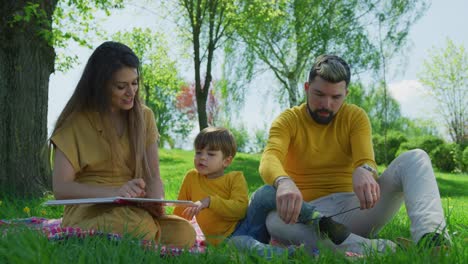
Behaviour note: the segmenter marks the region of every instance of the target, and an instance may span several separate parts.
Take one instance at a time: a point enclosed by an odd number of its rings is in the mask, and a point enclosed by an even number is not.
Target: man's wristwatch
[[[374,178],[377,178],[378,177],[378,173],[377,173],[376,169],[375,169],[371,166],[367,164],[364,164],[360,167],[362,168],[366,170],[367,170],[373,174]]]
[[[273,185],[276,188],[278,188],[280,182],[283,180],[289,179],[290,180],[291,178],[287,176],[281,176],[277,178],[276,178]]]

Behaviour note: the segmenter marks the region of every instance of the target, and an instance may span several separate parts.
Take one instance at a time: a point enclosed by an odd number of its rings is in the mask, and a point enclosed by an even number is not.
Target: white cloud
[[[419,81],[415,80],[403,80],[398,82],[389,84],[389,90],[391,95],[400,103],[402,115],[411,118],[421,118],[425,119],[434,118],[436,115],[436,110],[437,106],[435,100],[428,95],[425,91],[423,85]]]
[[[440,134],[447,139],[449,139],[445,122],[439,114],[438,116],[437,103],[425,90],[422,84],[416,80],[404,80],[389,84],[389,90],[391,95],[400,103],[402,115],[411,119],[417,118],[425,120],[432,120],[434,124],[436,124]]]

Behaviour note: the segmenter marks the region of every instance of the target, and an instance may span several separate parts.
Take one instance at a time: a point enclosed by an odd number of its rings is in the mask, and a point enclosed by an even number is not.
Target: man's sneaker
[[[319,232],[322,237],[323,238],[327,237],[336,245],[338,245],[342,243],[348,238],[351,233],[348,228],[344,225],[335,221],[329,217],[322,217],[319,221]]]
[[[420,239],[417,243],[417,246],[421,248],[427,248],[442,247],[446,247],[450,245],[450,241],[447,239],[442,235],[438,233],[425,233]]]
[[[404,250],[410,250],[415,247],[420,251],[429,251],[432,255],[436,256],[441,254],[441,252],[447,252],[450,248],[451,244],[450,240],[440,234],[436,233],[426,233],[416,244],[411,240],[407,238],[401,237],[396,238],[396,241],[399,247]]]
[[[341,251],[350,252],[361,254],[377,253],[381,254],[389,252],[393,253],[396,251],[397,245],[393,242],[389,240],[383,239],[368,239],[351,233],[348,238],[347,238],[340,244],[335,246],[335,248]]]
[[[429,250],[431,254],[435,256],[439,255],[443,252],[447,252],[450,249],[451,241],[445,237],[441,234],[437,233],[425,233],[427,234],[423,235],[416,245],[418,249],[422,251]]]

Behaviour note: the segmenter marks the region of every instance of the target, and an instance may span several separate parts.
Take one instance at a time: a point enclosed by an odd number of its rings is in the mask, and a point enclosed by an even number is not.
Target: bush
[[[268,139],[268,131],[265,129],[257,129],[253,132],[255,132],[251,148],[251,153],[262,153],[264,149],[266,146]]]
[[[387,165],[395,158],[401,144],[407,142],[408,140],[404,134],[398,131],[389,131],[387,138],[387,149],[385,150],[385,139],[383,135],[375,134],[373,137],[373,142],[375,157],[377,164],[383,164]],[[387,159],[385,162],[385,151],[387,155]]]
[[[430,135],[425,136],[413,138],[401,144],[396,154],[396,156],[397,156],[406,151],[418,148],[423,150],[427,152],[426,153],[430,154],[434,149],[443,144],[444,144],[444,140],[438,137]],[[432,155],[431,158],[433,158]]]
[[[432,161],[433,165],[442,171],[449,172],[457,172],[461,171],[461,161],[460,157],[462,156],[461,149],[459,145],[454,143],[449,144],[445,143],[445,144],[440,145],[433,150],[430,154]]]
[[[239,128],[229,127],[229,129],[233,135],[236,141],[237,147],[237,151],[239,152],[246,153],[249,142],[249,136],[248,132],[244,126],[242,126]]]
[[[463,170],[464,172],[468,172],[468,147],[465,147],[463,152],[462,154],[462,158]]]

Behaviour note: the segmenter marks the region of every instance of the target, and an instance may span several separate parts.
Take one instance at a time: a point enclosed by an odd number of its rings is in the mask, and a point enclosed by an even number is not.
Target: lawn
[[[419,251],[414,247],[392,254],[377,256],[372,255],[365,258],[350,258],[326,250],[322,250],[319,257],[311,257],[300,251],[296,258],[288,260],[285,256],[279,256],[272,261],[267,261],[257,257],[233,252],[232,248],[225,247],[209,248],[209,253],[194,255],[186,254],[176,257],[167,257],[161,258],[157,252],[145,250],[136,245],[134,240],[130,238],[125,238],[118,242],[113,241],[103,238],[70,239],[65,241],[48,241],[42,234],[20,227],[12,231],[5,232],[4,227],[0,226],[0,263],[141,263],[145,262],[190,263],[198,262],[207,263],[272,263],[346,263],[350,262],[365,263],[468,263],[468,251],[465,246],[468,241],[468,175],[462,174],[436,173],[445,212],[448,222],[448,228],[453,240],[453,246],[448,250],[435,255],[428,251]],[[167,199],[176,199],[179,188],[186,172],[193,167],[193,155],[192,151],[174,150],[160,150],[161,172],[165,186]],[[23,218],[33,216],[52,218],[60,218],[64,207],[45,207],[41,204],[46,200],[54,198],[49,194],[45,194],[42,199],[32,200],[13,200],[0,194],[0,219]],[[229,170],[242,170],[249,184],[250,193],[263,184],[258,172],[258,166],[261,155],[254,155],[239,153]],[[392,221],[380,232],[379,237],[394,239],[398,237],[409,237],[409,221],[403,206],[400,211]]]

